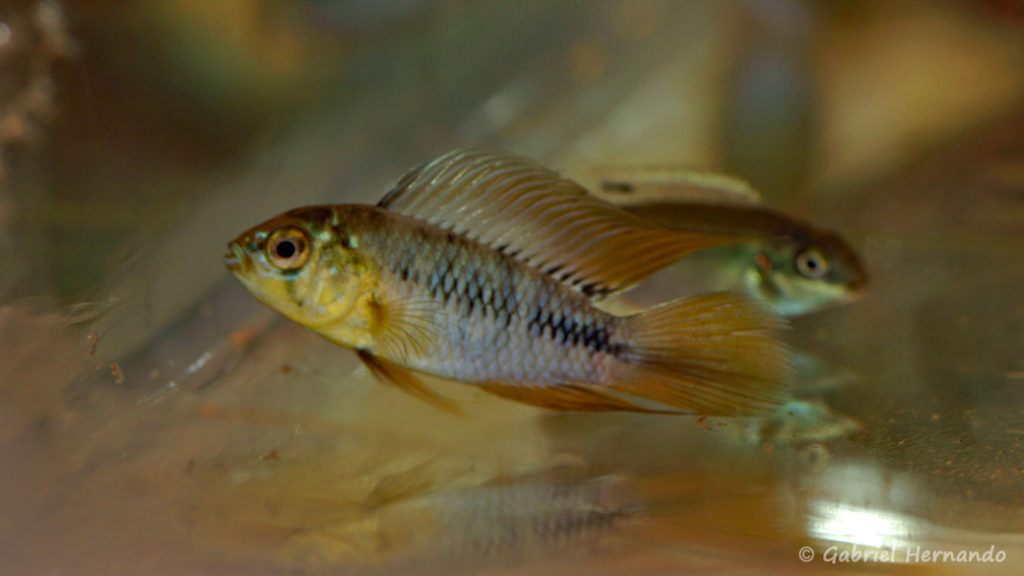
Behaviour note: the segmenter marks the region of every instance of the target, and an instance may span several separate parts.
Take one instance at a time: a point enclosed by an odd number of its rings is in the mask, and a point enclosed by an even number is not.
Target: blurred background
[[[593,573],[614,574],[931,571],[1017,574],[1024,565],[1024,148],[1024,4],[1015,0],[882,2],[597,0],[593,2],[396,0],[217,0],[91,1],[0,1],[0,573],[9,574]],[[349,352],[283,320],[250,297],[220,263],[226,242],[257,222],[304,203],[376,201],[409,167],[460,145],[524,153],[592,187],[603,167],[659,165],[726,171],[751,181],[769,206],[840,232],[862,255],[872,279],[865,299],[794,320],[788,339],[812,367],[799,373],[810,402],[770,420],[553,413],[505,402],[456,383],[432,382],[472,415],[458,419],[375,382]],[[627,299],[661,301],[694,292],[696,287],[669,275]],[[920,563],[914,549],[989,552],[993,561]],[[882,562],[839,562],[841,552],[890,552]]]

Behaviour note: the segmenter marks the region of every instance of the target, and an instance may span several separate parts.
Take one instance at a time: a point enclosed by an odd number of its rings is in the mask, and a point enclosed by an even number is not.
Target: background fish
[[[345,205],[298,208],[253,228],[231,243],[226,265],[256,297],[292,319],[355,351],[378,377],[434,403],[453,408],[412,375],[412,370],[473,384],[489,392],[526,403],[562,410],[652,410],[618,394],[622,393],[692,412],[724,415],[750,412],[779,403],[788,375],[787,349],[772,333],[785,323],[747,297],[724,293],[673,301],[627,317],[614,316],[595,307],[591,300],[629,289],[687,253],[752,237],[663,227],[593,197],[578,185],[522,158],[475,151],[454,151],[409,172],[377,206]]]
[[[761,195],[744,181],[724,174],[666,168],[639,168],[604,171],[600,196],[637,215],[666,226],[722,233],[762,235],[770,239],[721,247],[705,253],[692,264],[695,272],[685,284],[708,290],[730,289],[745,292],[784,316],[799,316],[860,299],[867,287],[868,277],[858,253],[840,235],[760,205]],[[833,412],[820,396],[851,375],[799,350],[792,355],[794,371],[793,399],[747,425],[741,435],[754,443],[784,444],[826,440],[847,435],[861,428],[855,420]]]
[[[702,287],[717,289],[740,289],[769,305],[778,313],[785,316],[801,315],[860,298],[866,290],[868,275],[857,252],[838,234],[760,205],[760,195],[744,181],[722,174],[664,169],[639,168],[613,170],[602,179],[602,197],[631,213],[669,227],[720,233],[762,237],[766,239],[724,248],[709,256],[714,262],[701,262]]]

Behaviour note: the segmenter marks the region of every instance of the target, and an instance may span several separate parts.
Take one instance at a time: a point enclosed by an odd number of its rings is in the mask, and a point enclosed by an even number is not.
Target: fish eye
[[[797,270],[802,276],[812,279],[821,279],[828,273],[830,266],[827,258],[819,251],[815,249],[808,249],[798,253],[795,260]]]
[[[309,258],[310,246],[306,233],[295,227],[284,227],[274,230],[266,244],[265,253],[270,263],[276,268],[287,271],[295,270],[303,266]]]

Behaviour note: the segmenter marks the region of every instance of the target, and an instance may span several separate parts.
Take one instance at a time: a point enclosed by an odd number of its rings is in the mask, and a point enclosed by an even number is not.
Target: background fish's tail
[[[673,301],[625,318],[621,334],[627,344],[613,365],[607,385],[612,389],[696,413],[711,415],[738,415],[751,414],[771,408],[784,400],[789,379],[789,349],[776,335],[788,325],[783,320],[750,298],[730,293],[716,293]]]

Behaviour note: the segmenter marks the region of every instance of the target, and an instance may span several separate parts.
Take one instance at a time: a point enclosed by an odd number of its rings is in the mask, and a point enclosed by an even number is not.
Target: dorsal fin
[[[762,200],[760,193],[742,179],[723,173],[668,167],[641,166],[628,168],[616,168],[606,167],[598,170],[600,178],[600,196],[617,205],[631,205],[670,202],[690,202],[720,204],[759,205]]]
[[[633,215],[589,194],[579,185],[522,157],[471,150],[455,150],[412,170],[380,201],[379,207],[429,223],[484,244],[516,258],[588,295],[604,295],[628,289],[686,254],[702,249],[755,238],[724,235],[665,228]]]

